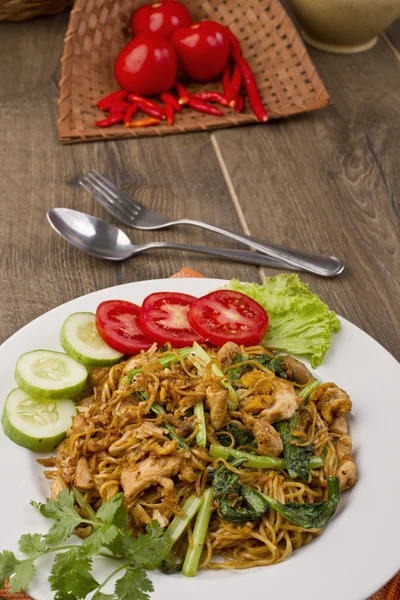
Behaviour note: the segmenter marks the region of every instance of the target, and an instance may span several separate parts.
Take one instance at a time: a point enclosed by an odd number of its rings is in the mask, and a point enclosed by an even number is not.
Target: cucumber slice
[[[15,379],[19,387],[24,391],[32,396],[44,399],[52,399],[69,398],[78,395],[84,389],[88,373],[85,367],[64,353],[46,350],[36,350],[24,354],[18,359],[15,372]]]
[[[60,343],[66,353],[74,359],[87,366],[110,366],[117,363],[122,359],[124,355],[114,350],[104,342],[97,331],[94,313],[83,312],[81,313],[75,313],[69,316],[64,323],[60,335]]]
[[[72,419],[76,412],[76,408],[74,403],[71,399],[54,400],[33,398],[17,387],[8,395],[4,407],[1,420],[5,435],[16,444],[36,452],[50,452],[65,438],[66,432],[72,425]]]

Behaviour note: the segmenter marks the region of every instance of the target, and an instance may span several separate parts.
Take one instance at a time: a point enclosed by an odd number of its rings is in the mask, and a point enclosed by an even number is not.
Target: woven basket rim
[[[142,0],[115,0],[77,0],[71,14],[65,41],[61,72],[59,106],[59,138],[62,143],[69,143],[173,134],[191,131],[210,131],[221,128],[252,124],[258,122],[247,105],[244,114],[229,112],[223,117],[214,117],[198,113],[194,116],[187,111],[178,114],[174,125],[170,127],[165,124],[144,129],[128,129],[121,125],[106,129],[96,128],[94,122],[103,116],[93,105],[103,96],[119,88],[113,79],[111,66],[119,50],[129,38],[127,31],[132,5],[137,6],[147,3]],[[243,52],[255,71],[261,92],[272,119],[280,118],[325,107],[330,101],[329,95],[315,68],[299,35],[288,15],[278,0],[252,0],[255,5],[248,9],[247,0],[207,0],[206,4],[199,7],[194,0],[182,0],[193,12],[195,18],[208,16],[229,26],[243,40]],[[91,62],[93,56],[104,51],[103,39],[108,39],[108,57],[102,58],[103,62]],[[260,27],[255,34],[249,24],[252,18]],[[208,88],[197,84],[192,86],[194,91],[201,91]],[[246,19],[240,15],[246,11]],[[265,36],[258,33],[266,31]]]

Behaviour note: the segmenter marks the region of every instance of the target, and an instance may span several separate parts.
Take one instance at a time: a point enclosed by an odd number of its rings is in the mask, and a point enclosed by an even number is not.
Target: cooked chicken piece
[[[286,355],[283,362],[284,368],[286,372],[288,379],[293,380],[300,384],[304,384],[308,382],[312,377],[305,365],[301,362],[288,355]]]
[[[340,416],[333,419],[329,426],[329,431],[333,433],[336,433],[340,435],[347,435],[348,431],[348,426],[345,417],[341,416]]]
[[[341,464],[346,460],[351,458],[352,440],[350,436],[346,435],[338,440],[336,444],[336,451],[339,463]]]
[[[253,414],[258,414],[264,410],[269,408],[273,405],[274,401],[270,395],[259,395],[255,396],[250,396],[246,398],[241,404],[243,408],[242,408],[245,412]]]
[[[59,494],[62,490],[67,488],[67,486],[65,482],[62,478],[61,476],[57,475],[52,484],[51,489],[51,499],[56,500]]]
[[[191,417],[182,419],[178,418],[171,414],[163,415],[163,421],[173,426],[176,434],[181,437],[185,437],[191,433],[194,429],[196,425],[194,418],[195,417]]]
[[[257,369],[255,369],[250,372],[243,375],[240,380],[240,384],[244,387],[248,389],[252,389],[254,394],[268,394],[272,392],[273,386],[273,382],[276,377],[275,376],[272,371],[267,373]]]
[[[344,416],[351,410],[352,404],[348,394],[333,383],[329,382],[321,385],[312,391],[309,399],[317,404],[317,408],[323,418],[327,423],[331,423],[335,417]]]
[[[100,438],[92,437],[89,441],[87,445],[87,450],[90,452],[95,453],[103,451],[108,449],[111,445],[114,442],[118,439],[116,435],[107,434],[104,438]]]
[[[240,353],[240,347],[236,343],[232,342],[226,342],[218,351],[216,357],[221,366],[223,370],[230,366],[235,355]]]
[[[275,376],[271,379],[272,389],[269,395],[264,394],[260,396],[252,396],[244,400],[242,410],[245,412],[259,413],[261,417],[266,419],[270,423],[290,418],[301,403],[301,398],[296,393],[293,386],[288,382]]]
[[[283,446],[281,438],[279,434],[266,418],[256,418],[249,415],[242,411],[242,419],[244,424],[251,430],[255,437],[258,445],[258,451],[261,455],[278,457],[283,451]]]
[[[43,466],[48,467],[55,467],[56,465],[56,458],[54,457],[48,457],[50,458],[37,459],[36,462]]]
[[[140,427],[134,430],[135,432],[135,436],[136,440],[141,440],[145,439],[149,437],[153,437],[159,440],[164,440],[167,433],[167,430],[161,427],[156,425],[150,421],[144,421]]]
[[[157,509],[153,509],[152,520],[157,520],[161,527],[164,528],[168,526],[169,522],[169,520]]]
[[[100,385],[101,381],[105,378],[109,371],[109,367],[98,367],[91,369],[88,375],[88,377],[87,382],[90,388],[96,387]]]
[[[82,490],[87,490],[92,489],[94,484],[91,470],[90,470],[87,459],[85,457],[81,457],[78,462],[76,469],[75,476],[75,486]]]
[[[206,388],[206,397],[207,405],[210,411],[210,415],[211,423],[215,431],[219,431],[225,425],[227,418],[227,404],[226,400],[228,392],[217,384],[212,384]]]
[[[133,428],[126,431],[121,438],[116,441],[110,446],[108,450],[111,456],[118,456],[126,451],[128,446],[132,447],[137,442],[151,437],[164,442],[166,439],[167,430],[160,427],[149,421],[144,421],[139,428]]]
[[[134,465],[123,468],[121,475],[121,484],[126,496],[127,501],[131,504],[142,491],[154,485],[160,485],[163,489],[164,496],[170,495],[174,487],[174,483],[171,478],[179,472],[181,460],[179,456],[171,456],[167,457],[155,458],[150,457]]]
[[[192,483],[196,480],[196,475],[193,469],[193,464],[191,460],[187,458],[183,459],[181,464],[179,478],[180,479],[187,482]]]
[[[110,418],[109,414],[105,413],[106,414],[100,414],[92,417],[92,422],[96,424],[105,425],[109,424]]]
[[[90,421],[80,414],[76,415],[78,416],[73,417],[72,425],[72,429],[74,433],[77,433],[87,431],[87,430],[90,425]]]
[[[337,470],[336,475],[340,481],[340,491],[343,492],[351,488],[356,482],[356,466],[353,460],[349,459],[344,462]]]

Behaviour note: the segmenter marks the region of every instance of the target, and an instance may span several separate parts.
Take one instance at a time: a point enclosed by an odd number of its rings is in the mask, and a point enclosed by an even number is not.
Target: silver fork
[[[339,258],[302,251],[294,250],[278,246],[267,244],[262,240],[245,235],[236,233],[205,222],[189,219],[182,219],[172,220],[139,203],[121,190],[112,182],[95,170],[92,170],[78,182],[82,187],[111,214],[122,223],[133,228],[143,230],[157,230],[180,224],[193,225],[224,235],[239,242],[243,243],[281,263],[283,268],[289,267],[326,277],[333,277],[343,273],[344,263]]]

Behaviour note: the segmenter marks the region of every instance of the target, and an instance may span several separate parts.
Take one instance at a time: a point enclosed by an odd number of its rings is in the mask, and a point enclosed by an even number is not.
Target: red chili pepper
[[[129,124],[139,109],[139,107],[137,103],[132,103],[134,104],[130,104],[128,109],[126,110],[123,121],[125,124]]]
[[[231,48],[231,55],[235,62],[237,62],[237,59],[242,56],[242,52],[241,49],[240,44],[236,36],[228,29],[228,34],[230,42]]]
[[[224,71],[222,77],[222,83],[225,96],[229,93],[230,84],[231,72],[230,65],[227,65],[227,66]]]
[[[128,101],[140,104],[145,104],[155,109],[160,109],[160,106],[154,102],[149,99],[144,97],[137,94],[132,93],[127,96]]]
[[[237,63],[234,67],[231,81],[230,82],[229,90],[227,96],[229,106],[234,107],[236,99],[241,87],[242,83],[242,76],[241,69]]]
[[[112,99],[105,102],[99,107],[103,112],[109,112],[112,107],[121,103],[122,102],[124,102],[125,101],[117,98],[116,99]]]
[[[160,99],[165,103],[172,105],[176,112],[177,111],[181,111],[182,107],[179,103],[177,99],[171,94],[167,93],[164,93],[160,95]]]
[[[154,107],[149,104],[140,102],[138,102],[139,109],[144,113],[149,116],[153,118],[161,120],[165,120],[166,117],[165,112],[162,108],[157,105],[154,106]]]
[[[196,98],[204,101],[214,103],[212,102],[217,103],[225,107],[229,106],[227,98],[221,93],[219,92],[214,91],[211,91],[207,92],[203,92],[198,94],[194,94],[190,97],[195,98]]]
[[[189,99],[190,95],[183,85],[178,82],[175,82],[175,87],[178,93],[179,97],[179,101],[178,101],[180,105],[184,105],[189,103]]]
[[[100,121],[95,122],[96,127],[108,127],[122,122],[124,117],[125,116],[121,113],[117,114],[115,114],[111,115],[104,119]]]
[[[216,116],[222,116],[225,114],[221,110],[212,105],[192,96],[191,95],[188,102],[188,106],[200,112]]]
[[[172,126],[174,122],[174,118],[175,110],[173,106],[169,103],[168,102],[164,104],[164,108],[166,115],[168,125]]]
[[[148,119],[144,119],[132,121],[128,124],[124,125],[127,127],[132,128],[149,127],[147,126],[157,125],[160,123],[160,119],[152,118],[146,118]]]
[[[251,69],[246,60],[242,57],[238,57],[237,63],[240,68],[245,86],[250,105],[254,114],[260,122],[266,122],[268,119],[268,115],[265,107],[263,104],[257,85],[255,77]]]
[[[245,105],[243,96],[239,94],[238,94],[236,99],[235,108],[236,109],[234,109],[236,113],[239,113],[243,112],[244,108]]]
[[[111,114],[115,114],[120,113],[125,114],[126,111],[130,108],[131,104],[128,103],[123,101],[122,101],[114,103],[109,109],[106,110]]]
[[[140,110],[151,117],[158,119],[165,119],[165,114],[163,110],[159,105],[152,101],[137,94],[128,94],[128,101],[138,104]]]
[[[124,90],[120,90],[110,94],[99,101],[96,105],[98,107],[102,109],[104,104],[108,104],[112,101],[118,100],[122,100],[126,98],[127,94],[128,93]]]

